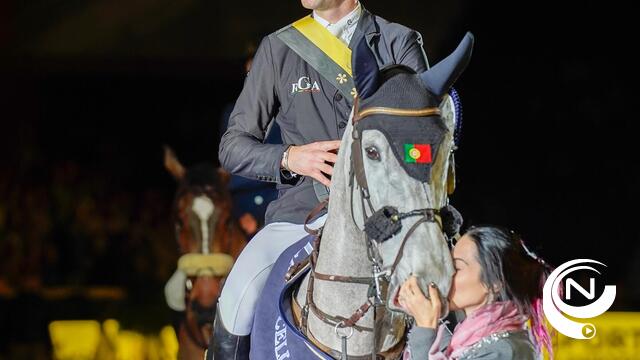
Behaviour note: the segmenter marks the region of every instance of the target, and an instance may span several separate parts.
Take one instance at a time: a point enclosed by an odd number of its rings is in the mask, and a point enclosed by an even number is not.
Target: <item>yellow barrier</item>
[[[96,321],[55,321],[49,324],[49,332],[53,347],[53,358],[60,360],[128,360],[177,360],[178,348],[178,341],[172,326],[164,326],[158,335],[146,336],[136,332],[126,330],[122,331],[118,322],[111,319],[105,321],[102,326]]]
[[[121,331],[117,320],[107,320],[101,325],[96,321],[55,321],[49,324],[49,328],[55,359],[64,360],[82,360],[86,359],[109,360],[136,360],[140,359],[157,360],[177,360],[178,344],[176,334],[171,326],[165,326],[157,336],[147,336],[131,331]],[[588,340],[574,340],[559,333],[554,342],[555,360],[623,360],[640,359],[640,312],[608,312],[600,316],[587,320],[596,326],[596,336]]]
[[[54,321],[49,324],[49,331],[53,349],[54,359],[67,360],[76,360],[95,359],[96,350],[100,342],[101,336],[100,324],[96,321]]]
[[[592,339],[584,340],[578,340],[567,337],[561,334],[558,335],[557,343],[554,347],[556,360],[606,360],[610,359],[623,360],[640,359],[640,313],[636,312],[609,312],[592,319],[576,319],[579,321],[587,321],[595,325],[596,329],[596,334]]]

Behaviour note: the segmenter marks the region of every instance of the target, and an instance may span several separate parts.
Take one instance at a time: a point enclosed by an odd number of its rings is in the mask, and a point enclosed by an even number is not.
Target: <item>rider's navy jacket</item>
[[[265,223],[280,222],[303,223],[306,216],[319,202],[313,188],[313,179],[305,177],[294,183],[281,179],[280,166],[283,153],[288,144],[301,145],[319,141],[341,139],[351,111],[350,104],[336,88],[272,33],[261,42],[241,93],[229,120],[229,125],[220,142],[219,157],[222,166],[231,173],[254,179],[277,183],[279,198],[270,204],[266,214]],[[394,64],[403,64],[419,72],[425,71],[428,66],[419,33],[397,23],[393,23],[374,15],[364,9],[349,47],[354,48],[363,35],[376,57],[379,67]],[[283,144],[264,144],[263,140],[274,120],[280,125]]]

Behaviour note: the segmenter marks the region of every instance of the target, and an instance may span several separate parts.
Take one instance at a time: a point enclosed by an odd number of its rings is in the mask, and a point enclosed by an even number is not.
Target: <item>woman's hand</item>
[[[438,320],[441,312],[441,302],[438,289],[434,282],[429,284],[429,293],[430,299],[426,298],[418,285],[416,276],[410,276],[401,287],[399,293],[399,303],[410,315],[414,317],[417,326],[422,327],[436,329],[438,324]]]

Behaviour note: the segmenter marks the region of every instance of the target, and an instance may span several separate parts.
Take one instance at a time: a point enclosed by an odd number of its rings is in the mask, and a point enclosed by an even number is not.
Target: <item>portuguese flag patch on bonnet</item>
[[[432,159],[431,144],[404,144],[404,148],[405,152],[404,161],[407,163],[431,163]]]

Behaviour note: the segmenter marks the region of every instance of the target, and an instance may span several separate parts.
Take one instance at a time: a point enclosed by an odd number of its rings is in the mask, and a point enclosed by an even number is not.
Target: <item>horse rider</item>
[[[266,209],[269,203],[277,198],[277,191],[275,184],[257,180],[253,177],[249,178],[237,175],[231,175],[229,182],[229,189],[231,193],[233,203],[232,210],[233,219],[238,219],[240,226],[247,236],[253,236],[264,224]],[[244,66],[244,75],[250,71],[260,37],[248,44],[245,50],[247,55]],[[282,144],[281,133],[277,123],[274,122],[269,131],[265,136],[264,143],[275,144]],[[235,105],[235,101],[226,105],[223,109],[220,124],[220,133],[222,136],[228,127],[229,119]]]
[[[266,226],[255,235],[240,255],[227,279],[218,302],[213,334],[206,359],[248,359],[250,335],[256,303],[273,264],[284,249],[305,236],[304,224],[307,214],[328,196],[328,188],[340,141],[346,127],[356,93],[351,72],[351,49],[364,37],[375,55],[378,67],[395,64],[405,65],[420,73],[428,68],[420,34],[402,25],[390,22],[370,13],[356,0],[300,0],[306,9],[312,10],[312,14],[265,37],[259,46],[243,88],[229,119],[229,125],[220,142],[219,157],[222,166],[233,174],[278,184],[279,197],[269,205],[265,217]],[[275,122],[280,126],[283,144],[267,144],[262,141]],[[311,220],[310,227],[320,227],[324,222],[326,214]]]

